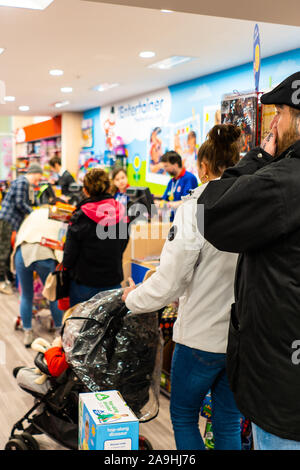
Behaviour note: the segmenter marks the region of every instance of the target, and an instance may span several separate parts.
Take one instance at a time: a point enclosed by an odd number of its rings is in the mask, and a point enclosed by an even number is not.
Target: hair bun
[[[230,145],[238,140],[241,135],[241,129],[238,127],[232,124],[219,124],[221,125],[216,125],[209,131],[208,136],[216,145],[230,146]]]

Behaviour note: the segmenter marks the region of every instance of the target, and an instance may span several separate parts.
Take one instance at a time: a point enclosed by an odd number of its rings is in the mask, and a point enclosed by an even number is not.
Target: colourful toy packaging
[[[93,393],[84,393],[79,395],[79,450],[138,450],[139,446],[139,422],[118,391],[113,390],[111,391],[104,391]]]

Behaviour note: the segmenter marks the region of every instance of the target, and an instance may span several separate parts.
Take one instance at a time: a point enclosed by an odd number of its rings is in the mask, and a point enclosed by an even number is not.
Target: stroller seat
[[[141,423],[156,418],[159,409],[160,375],[163,344],[158,322],[158,313],[133,315],[121,300],[123,289],[118,289],[113,291],[103,292],[77,306],[65,322],[62,338],[63,347],[69,368],[57,378],[50,376],[49,371],[43,360],[43,353],[38,353],[35,359],[35,365],[48,376],[49,388],[44,395],[33,391],[24,389],[33,395],[36,401],[33,407],[13,427],[6,449],[21,448],[35,449],[39,446],[31,435],[43,432],[65,447],[73,450],[78,448],[78,409],[79,393],[96,392],[107,390],[118,390]],[[139,435],[140,449],[152,449],[151,443],[145,438]],[[24,421],[30,424],[24,429]]]

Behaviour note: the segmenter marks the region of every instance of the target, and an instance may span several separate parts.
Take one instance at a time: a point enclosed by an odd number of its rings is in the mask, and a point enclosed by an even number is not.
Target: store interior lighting
[[[60,76],[64,74],[64,72],[62,70],[58,69],[53,69],[49,71],[49,74],[53,76]]]
[[[62,93],[72,93],[73,89],[72,87],[62,87],[61,90]]]
[[[155,56],[155,53],[152,51],[143,51],[138,55],[142,58],[151,58]]]
[[[55,107],[58,108],[60,108],[68,105],[69,104],[71,103],[68,101],[61,101],[63,102],[59,102],[55,103]]]
[[[150,68],[154,68],[164,70],[168,70],[174,67],[190,61],[194,59],[192,57],[184,56],[173,56],[171,57],[166,59],[158,62],[156,62],[148,66]]]
[[[93,90],[101,92],[114,88],[120,85],[117,83],[110,83],[112,84],[107,83],[103,83],[103,84],[98,85],[92,88]]]
[[[43,10],[47,8],[54,0],[0,0],[0,6],[7,7],[22,8],[26,9]]]

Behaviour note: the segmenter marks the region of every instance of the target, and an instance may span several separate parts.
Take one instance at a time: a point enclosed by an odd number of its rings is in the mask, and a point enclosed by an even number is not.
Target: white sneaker
[[[13,290],[11,286],[11,284],[9,284],[4,281],[2,282],[0,282],[0,292],[8,295],[12,295],[13,294]]]
[[[27,329],[25,330],[24,331],[24,344],[26,348],[29,348],[31,345],[34,339],[33,329]]]

